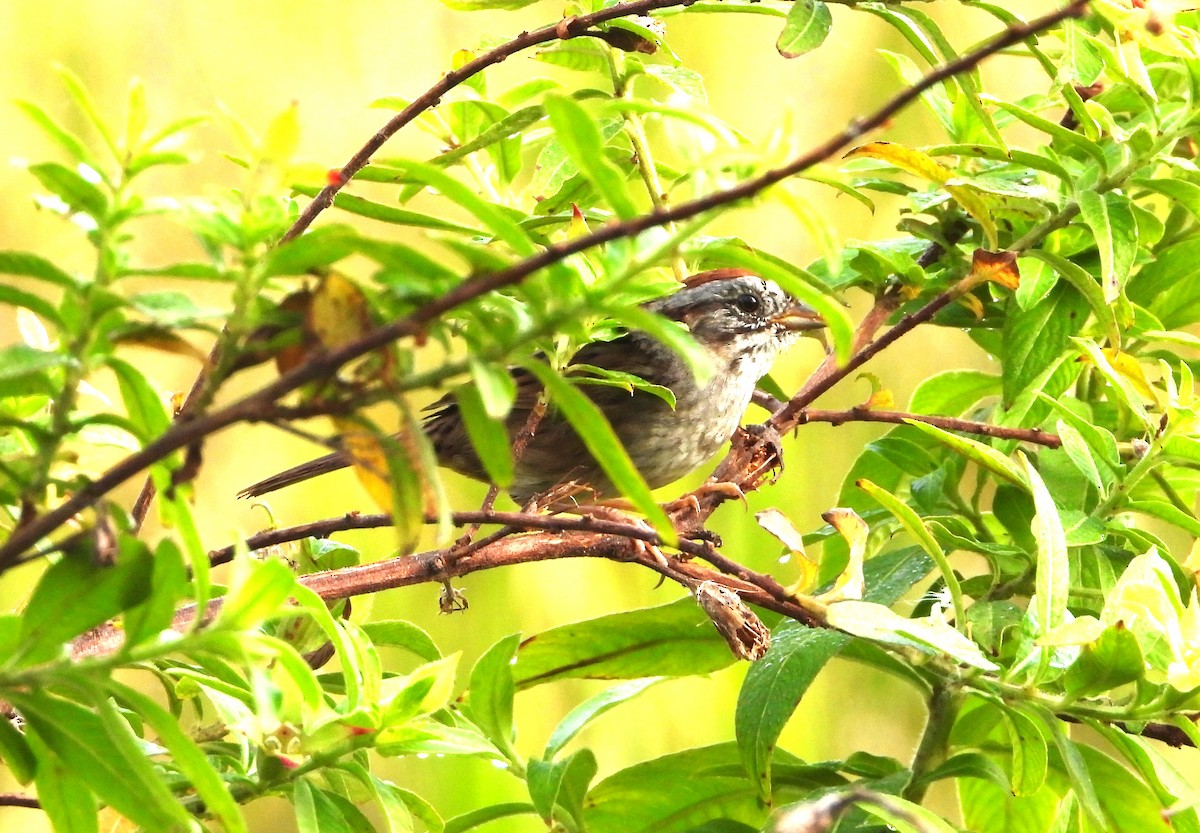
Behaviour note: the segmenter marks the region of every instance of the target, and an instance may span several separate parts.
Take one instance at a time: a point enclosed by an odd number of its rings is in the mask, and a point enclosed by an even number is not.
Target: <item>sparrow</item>
[[[655,489],[686,475],[710,459],[734,433],[758,383],[779,355],[801,335],[826,326],[817,312],[787,295],[776,283],[739,269],[718,269],[691,275],[675,293],[647,304],[645,308],[684,325],[711,357],[712,371],[702,383],[678,354],[642,331],[631,331],[613,340],[588,343],[569,362],[633,374],[651,384],[668,388],[675,396],[675,406],[647,390],[585,384],[580,387],[606,417],[648,486]],[[521,505],[559,485],[574,482],[599,497],[615,497],[615,489],[571,425],[551,408],[543,417],[516,464],[510,494]],[[423,427],[442,466],[484,482],[488,478],[471,444],[452,394],[430,405]],[[345,453],[337,451],[266,478],[242,490],[240,497],[255,497],[350,465]],[[541,386],[528,371],[512,370],[518,396],[505,422],[511,442],[525,425],[541,394]]]

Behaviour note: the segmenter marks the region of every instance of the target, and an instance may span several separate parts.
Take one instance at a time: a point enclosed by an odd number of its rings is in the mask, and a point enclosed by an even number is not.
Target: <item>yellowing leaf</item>
[[[260,161],[280,167],[286,167],[299,148],[300,134],[300,125],[297,101],[293,103],[273,118],[268,127],[259,153]]]
[[[342,448],[350,459],[354,471],[360,482],[377,505],[385,512],[391,512],[393,505],[393,495],[388,476],[389,468],[387,456],[379,437],[358,423],[347,419],[335,418],[334,423],[341,437]]]
[[[959,206],[978,222],[992,248],[998,247],[998,231],[986,202],[977,190],[967,182],[955,181],[956,173],[942,165],[923,152],[896,143],[884,142],[874,142],[854,149],[846,154],[847,158],[867,157],[879,159],[940,186],[953,196]]]
[[[314,294],[308,309],[308,327],[325,347],[334,348],[360,338],[370,327],[370,318],[365,296],[353,282],[335,272],[323,278]]]
[[[1141,365],[1134,356],[1114,348],[1104,348],[1102,351],[1114,370],[1124,378],[1130,382],[1136,392],[1147,400],[1153,402],[1157,401],[1156,392],[1150,384]]]
[[[823,513],[822,517],[836,529],[849,545],[849,559],[846,567],[836,580],[832,589],[818,597],[819,602],[829,603],[861,599],[864,591],[863,564],[869,531],[869,527],[853,510],[846,508],[835,508]]]

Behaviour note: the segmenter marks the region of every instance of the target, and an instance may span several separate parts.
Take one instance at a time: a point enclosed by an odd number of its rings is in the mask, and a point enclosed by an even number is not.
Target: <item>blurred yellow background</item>
[[[367,106],[381,95],[415,97],[448,68],[454,50],[476,47],[485,34],[503,38],[552,21],[561,4],[545,0],[519,13],[453,13],[434,0],[358,0],[350,3],[211,0],[44,0],[0,4],[0,156],[4,161],[61,158],[10,102],[31,99],[62,118],[74,118],[52,66],[61,63],[82,77],[108,116],[122,119],[127,84],[134,75],[146,81],[154,124],[224,106],[258,130],[293,101],[300,103],[303,159],[336,168],[391,115]],[[789,62],[773,50],[780,21],[758,16],[708,15],[669,19],[668,42],[706,80],[712,111],[760,144],[784,128],[796,150],[813,144],[892,94],[900,85],[876,49],[908,50],[878,19],[835,6],[833,34],[822,50]],[[676,586],[654,587],[656,577],[628,565],[582,561],[532,565],[461,580],[472,607],[464,614],[438,616],[435,586],[394,591],[355,606],[359,616],[411,618],[430,630],[444,652],[464,651],[464,671],[489,644],[512,632],[530,633],[591,616],[669,601],[682,595]],[[911,692],[871,672],[836,661],[808,692],[780,745],[812,761],[860,751],[909,759],[924,714]],[[780,547],[754,524],[751,512],[775,504],[803,531],[818,527],[854,457],[879,427],[810,425],[787,442],[787,467],[777,485],[750,497],[750,511],[732,502],[713,521],[731,556],[790,583],[795,567],[777,563]],[[744,663],[710,677],[668,682],[599,721],[576,741],[595,748],[603,776],[642,759],[733,738],[733,709]],[[230,429],[208,443],[198,492],[207,545],[221,546],[266,524],[266,514],[233,497],[241,486],[314,455],[320,450],[265,426]],[[483,762],[446,760],[385,762],[383,770],[398,783],[428,797],[446,818],[493,801],[526,799],[519,782]],[[17,164],[0,166],[0,248],[46,253],[70,268],[89,271],[89,250],[73,227],[33,206],[34,182]],[[961,333],[923,332],[919,350],[903,343],[869,366],[902,405],[918,381],[945,368],[988,363]],[[152,174],[149,187],[163,195],[220,194],[239,183],[239,171],[220,154],[236,147],[217,121],[199,128],[188,147],[202,157],[195,167]],[[741,235],[753,244],[806,265],[816,252],[796,218],[774,204],[741,209],[711,232]],[[350,474],[344,472],[271,496],[279,523],[296,523],[373,506]],[[563,683],[544,686],[518,696],[518,749],[537,755],[556,722],[599,684]],[[816,186],[807,191],[843,240],[891,236],[898,215],[884,202],[875,216],[853,201]],[[997,28],[993,19],[955,4],[931,3],[926,8],[945,23],[948,36],[964,47]],[[999,95],[1042,91],[1045,82],[1013,59],[999,57],[984,72]],[[135,358],[165,392],[185,390],[196,370],[194,363],[140,352]],[[145,262],[162,262],[195,245],[174,230],[150,228],[138,246]],[[909,142],[938,141],[924,112],[913,107],[877,138]],[[821,358],[819,346],[806,341],[774,373],[784,389],[794,389]],[[518,54],[492,73],[491,84],[503,88],[545,68]],[[389,556],[393,538],[385,531],[341,536],[374,560]],[[255,809],[258,829],[292,830],[286,806],[263,801]],[[431,155],[430,139],[410,129],[385,150],[388,155]],[[827,408],[861,402],[871,393],[866,382],[847,382],[820,403]],[[0,830],[38,830],[38,813],[0,809]],[[477,507],[483,488],[450,475],[456,507]],[[0,588],[0,608],[19,606],[30,576],[20,574]],[[17,339],[12,309],[0,308],[0,344]],[[487,828],[495,831],[543,829],[527,817]],[[1046,10],[1048,3],[1010,4],[1017,13]],[[239,379],[236,388],[263,382],[266,373]],[[934,792],[935,805],[949,812],[950,795]],[[128,484],[122,495],[131,501],[138,484]]]

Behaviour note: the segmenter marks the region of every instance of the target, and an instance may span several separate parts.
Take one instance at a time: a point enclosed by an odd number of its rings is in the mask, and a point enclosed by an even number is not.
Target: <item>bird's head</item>
[[[825,322],[817,312],[788,295],[774,282],[741,270],[719,269],[696,274],[686,279],[682,289],[649,305],[654,311],[685,324],[695,339],[714,353],[730,361],[756,360],[768,364],[799,335],[824,328]]]

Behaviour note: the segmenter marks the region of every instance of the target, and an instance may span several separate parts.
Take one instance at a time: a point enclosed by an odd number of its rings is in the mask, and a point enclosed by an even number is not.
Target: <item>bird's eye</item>
[[[755,313],[761,308],[761,299],[757,296],[749,293],[745,293],[738,296],[735,300],[735,304],[739,310],[745,313]]]

